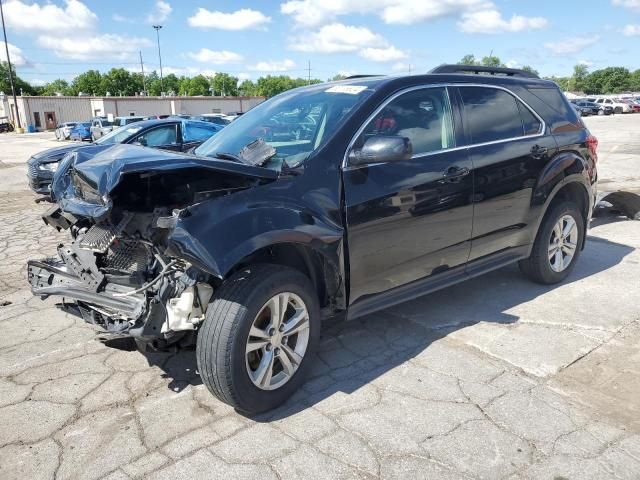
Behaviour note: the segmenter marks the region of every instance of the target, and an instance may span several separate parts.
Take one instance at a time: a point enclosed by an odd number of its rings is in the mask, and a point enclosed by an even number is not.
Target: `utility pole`
[[[162,64],[161,53],[159,35],[159,31],[162,27],[162,25],[153,25],[153,27],[156,31],[157,35],[157,41],[159,60],[160,70],[160,74],[161,94],[164,89],[163,88],[163,79]]]
[[[14,102],[14,111],[15,119],[18,128],[21,128],[21,123],[19,115],[18,107],[13,76],[12,69],[8,47],[7,37],[2,4],[2,0],[0,0],[0,16],[2,20],[2,26],[3,30],[7,61],[9,72],[9,77],[12,94]]]
[[[141,51],[139,51],[140,59],[141,70],[143,86],[143,91],[145,94],[146,97],[147,88],[146,87],[146,81],[144,71],[144,67],[143,62],[142,55]]]
[[[311,83],[311,65],[309,59],[308,62],[308,69],[307,67],[308,73],[308,85],[312,84]]]

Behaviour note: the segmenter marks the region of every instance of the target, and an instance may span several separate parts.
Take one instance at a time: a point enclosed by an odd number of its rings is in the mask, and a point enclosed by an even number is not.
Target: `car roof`
[[[363,86],[374,91],[386,87],[392,87],[402,88],[421,85],[459,83],[469,83],[502,86],[517,85],[525,87],[552,88],[558,88],[554,82],[534,77],[527,77],[499,75],[456,73],[427,73],[420,75],[400,75],[388,76],[377,75],[367,76],[356,76],[333,82],[300,87],[296,91],[317,91],[325,89],[329,86],[340,85]]]

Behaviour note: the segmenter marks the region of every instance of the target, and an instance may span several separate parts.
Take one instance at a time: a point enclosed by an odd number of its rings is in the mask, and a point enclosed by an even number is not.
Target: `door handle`
[[[443,173],[443,177],[441,183],[447,182],[452,183],[458,181],[462,177],[467,175],[471,172],[467,167],[451,166]]]
[[[540,159],[541,158],[546,154],[548,150],[547,147],[542,146],[535,144],[531,149],[531,156],[536,159]]]

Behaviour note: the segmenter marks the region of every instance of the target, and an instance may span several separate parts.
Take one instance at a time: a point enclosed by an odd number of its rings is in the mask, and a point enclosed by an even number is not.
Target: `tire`
[[[600,116],[606,115],[604,114],[606,113],[602,110],[598,110],[598,111],[597,115]]]
[[[561,282],[571,273],[580,255],[585,233],[584,217],[577,205],[570,201],[564,201],[552,206],[544,218],[540,226],[529,258],[519,261],[519,267],[523,274],[536,283],[549,285]],[[567,265],[560,271],[555,270],[552,265],[552,260],[557,266],[557,257],[550,259],[550,251],[556,234],[554,230],[561,218],[571,217],[575,223],[577,234],[572,235],[570,239],[575,245],[573,256],[569,260]],[[560,254],[562,259],[566,260],[564,246]]]
[[[221,286],[208,306],[206,317],[198,333],[196,352],[198,367],[202,381],[212,394],[222,401],[243,412],[253,414],[270,410],[285,402],[302,384],[311,366],[313,355],[318,343],[321,323],[317,296],[310,280],[299,271],[286,267],[267,264],[256,264],[238,271]],[[262,332],[273,332],[271,312],[262,320],[268,310],[267,302],[288,291],[290,298],[300,300],[308,312],[308,331],[303,330],[287,339],[285,335],[281,343],[273,338],[256,342],[268,341],[281,347],[268,345],[247,354],[249,331],[260,322],[268,321]],[[285,374],[283,359],[292,359],[285,353],[285,342],[295,341],[295,346],[286,345],[287,350],[299,348],[305,340],[306,349],[298,366],[283,384],[278,387],[276,379]],[[274,377],[269,376],[269,382],[276,381],[276,386],[259,387],[250,376],[251,363],[258,365],[253,373],[256,374],[265,358],[273,358],[274,372],[280,366],[280,371]],[[271,357],[267,357],[267,349],[271,346]],[[290,309],[288,302],[286,312],[295,311]]]
[[[614,109],[614,113],[618,114],[622,114],[623,112],[622,107],[615,107]]]

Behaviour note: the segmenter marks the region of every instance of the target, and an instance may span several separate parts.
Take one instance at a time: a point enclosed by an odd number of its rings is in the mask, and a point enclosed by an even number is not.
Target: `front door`
[[[55,112],[44,112],[45,120],[45,128],[48,130],[55,130],[57,126],[57,124]]]
[[[472,207],[473,183],[471,164],[465,149],[454,149],[461,138],[454,128],[454,118],[447,88],[441,87],[424,88],[399,94],[380,109],[355,141],[353,148],[360,148],[368,137],[376,135],[396,135],[410,139],[414,153],[410,160],[345,167],[343,172],[350,274],[350,305],[362,299],[465,264],[469,256],[473,211]]]
[[[181,145],[178,138],[177,128],[177,124],[167,124],[146,131],[137,136],[131,143],[136,143],[146,147],[156,148],[175,151],[181,151]]]

